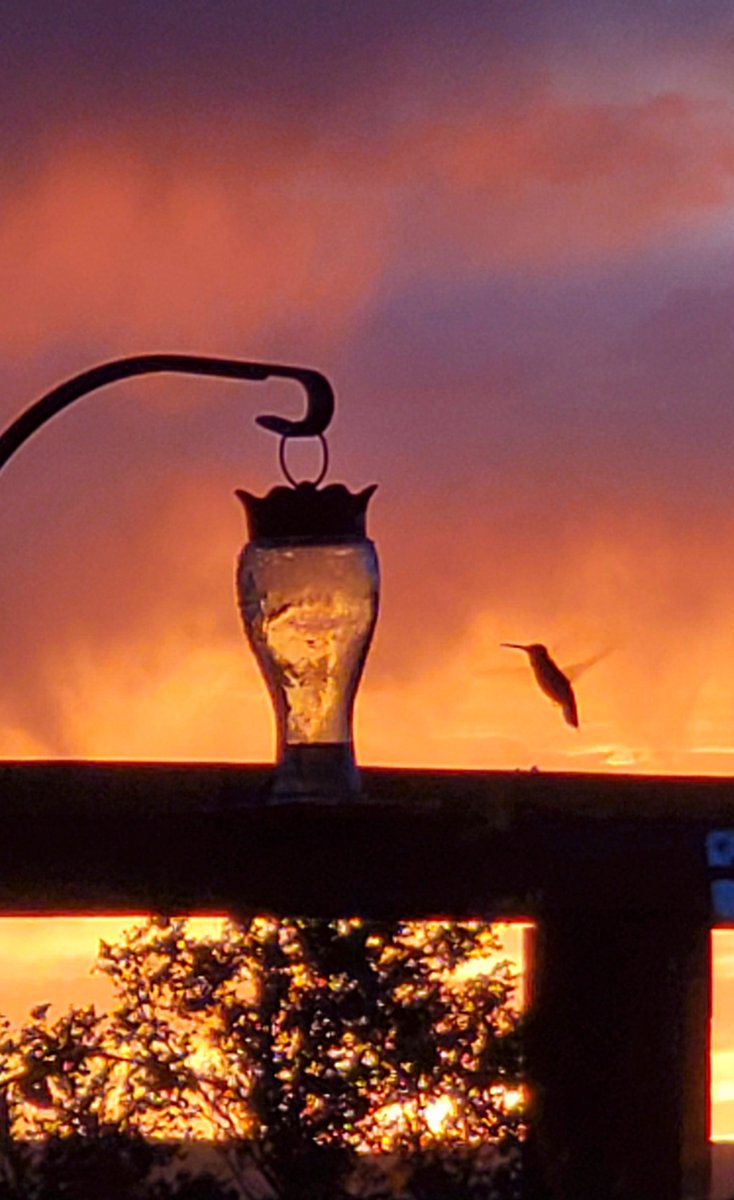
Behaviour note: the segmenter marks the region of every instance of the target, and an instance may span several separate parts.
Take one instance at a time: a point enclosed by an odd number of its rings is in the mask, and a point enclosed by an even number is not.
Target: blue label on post
[[[716,830],[709,833],[706,838],[706,854],[707,862],[710,867],[728,867],[734,865],[734,830]]]
[[[726,879],[714,880],[711,886],[711,900],[714,916],[721,920],[734,920],[734,881]]]

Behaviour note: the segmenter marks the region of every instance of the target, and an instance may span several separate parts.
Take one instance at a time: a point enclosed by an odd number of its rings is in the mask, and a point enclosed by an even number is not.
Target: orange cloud
[[[310,312],[321,335],[343,334],[352,312],[364,300],[385,262],[385,197],[346,190],[319,164],[290,155],[288,146],[272,146],[272,162],[262,163],[263,147],[243,133],[239,162],[220,171],[205,148],[201,160],[173,156],[161,145],[112,133],[108,146],[80,150],[63,138],[36,174],[15,181],[7,177],[5,211],[0,223],[0,262],[5,280],[13,281],[0,298],[0,343],[5,354],[26,355],[69,338],[110,345],[122,339],[135,346],[155,344],[202,346],[231,340],[250,347],[267,334],[268,326],[295,313]]]
[[[7,283],[0,298],[0,345],[6,355],[24,356],[71,338],[102,346],[256,344],[284,321],[296,317],[320,337],[343,337],[385,277],[442,270],[459,277],[491,266],[555,264],[625,252],[692,218],[703,219],[730,198],[734,147],[722,110],[674,95],[626,105],[572,105],[543,89],[514,112],[498,114],[488,106],[399,124],[379,140],[346,134],[320,139],[293,122],[260,128],[250,120],[222,123],[214,141],[205,125],[189,130],[186,144],[153,113],[146,132],[111,123],[102,138],[71,141],[66,131],[49,140],[41,165],[19,177],[6,173],[4,210],[0,223],[0,264]]]
[[[372,524],[384,567],[383,607],[357,708],[357,752],[362,762],[444,766],[730,773],[734,745],[734,639],[731,634],[734,582],[727,528],[682,523],[669,507],[638,495],[634,507],[598,508],[569,525],[542,524],[534,541],[498,524],[475,525],[475,497],[467,499],[460,524],[409,520],[410,536],[389,513]],[[5,593],[0,751],[4,757],[59,755],[147,759],[270,760],[273,750],[271,707],[238,621],[233,588],[233,561],[244,534],[235,509],[224,519],[220,483],[183,481],[169,489],[168,506],[143,512],[127,523],[123,554],[101,527],[42,565],[58,586],[23,599],[25,583],[9,577]],[[544,641],[564,667],[610,651],[576,681],[582,729],[572,731],[538,690],[523,658],[498,648],[502,640]]]
[[[439,119],[405,132],[395,152],[397,173],[404,161],[411,162],[421,185],[419,215],[408,247],[416,252],[419,239],[427,255],[445,265],[460,247],[475,267],[523,265],[533,269],[576,261],[594,261],[641,246],[693,220],[704,220],[731,200],[734,146],[726,106],[700,102],[681,95],[661,95],[637,103],[574,104],[547,89],[508,113],[481,112],[448,121]]]

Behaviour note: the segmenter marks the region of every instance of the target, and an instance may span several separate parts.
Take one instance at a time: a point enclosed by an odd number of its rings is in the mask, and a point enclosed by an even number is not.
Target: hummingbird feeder
[[[276,718],[277,764],[273,795],[277,799],[315,798],[340,799],[360,791],[353,749],[352,718],[354,700],[377,617],[379,576],[375,546],[366,535],[366,508],[376,484],[354,494],[340,483],[319,488],[327,469],[328,455],[323,434],[318,434],[323,453],[322,471],[314,482],[296,482],[286,467],[285,450],[288,437],[309,434],[282,434],[280,461],[289,486],[277,486],[261,499],[239,488],[237,492],[245,507],[250,538],[240,556],[237,574],[238,599],[245,629],[272,699]]]
[[[307,391],[307,412],[300,421],[267,415],[256,418],[262,427],[280,436],[279,462],[287,482],[259,498],[240,488],[236,493],[246,509],[249,537],[236,567],[238,600],[246,633],[262,673],[274,707],[276,730],[276,762],[271,797],[274,802],[309,801],[335,803],[360,794],[353,744],[353,711],[355,696],[375,626],[379,593],[379,568],[374,544],[366,535],[366,508],[376,484],[353,494],[343,483],[321,486],[328,467],[328,451],[324,433],[334,413],[334,393],[325,377],[312,369],[197,356],[156,354],[107,362],[70,379],[37,401],[0,435],[0,468],[39,427],[81,396],[119,379],[155,372],[174,372],[253,380],[281,377],[297,380]],[[287,466],[287,442],[302,438],[317,438],[324,458],[320,473],[314,481],[296,481]]]

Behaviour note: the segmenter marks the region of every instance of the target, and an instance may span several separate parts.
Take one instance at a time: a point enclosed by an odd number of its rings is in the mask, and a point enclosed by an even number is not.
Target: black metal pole
[[[0,470],[17,450],[44,424],[84,395],[122,379],[146,374],[167,372],[256,381],[276,377],[293,379],[303,386],[307,394],[307,412],[301,420],[295,421],[272,415],[266,415],[255,418],[261,426],[284,437],[295,438],[322,436],[332,418],[334,410],[334,396],[330,383],[321,373],[309,368],[278,364],[255,363],[216,357],[155,353],[114,360],[98,365],[60,384],[29,407],[0,435]]]

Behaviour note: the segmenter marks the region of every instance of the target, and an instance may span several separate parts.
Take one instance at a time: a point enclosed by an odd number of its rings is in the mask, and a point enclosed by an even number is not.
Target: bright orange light
[[[712,931],[712,1008],[711,1047],[711,1136],[713,1141],[734,1140],[734,930],[716,929]]]

